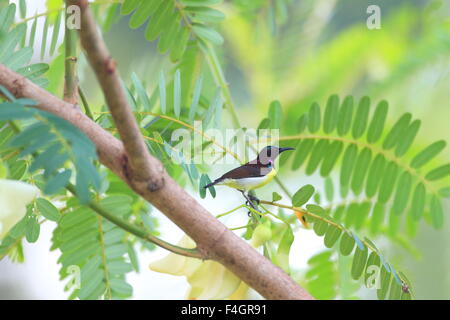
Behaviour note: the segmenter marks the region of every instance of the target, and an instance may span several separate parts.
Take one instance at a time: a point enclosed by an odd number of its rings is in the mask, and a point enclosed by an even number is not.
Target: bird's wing
[[[220,180],[227,179],[239,179],[253,177],[261,177],[266,175],[271,169],[266,168],[256,164],[251,164],[247,163],[228,172],[223,175],[220,179]]]

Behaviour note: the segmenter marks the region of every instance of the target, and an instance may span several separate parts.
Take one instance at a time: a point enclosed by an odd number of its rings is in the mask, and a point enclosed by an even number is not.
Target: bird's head
[[[270,146],[266,146],[266,147],[262,149],[257,158],[258,163],[265,165],[270,164],[272,166],[279,154],[285,151],[292,150],[294,150],[294,148],[288,147],[282,147]]]

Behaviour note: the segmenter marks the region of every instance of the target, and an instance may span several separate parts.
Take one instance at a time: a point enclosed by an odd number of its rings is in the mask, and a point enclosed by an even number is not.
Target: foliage
[[[70,267],[75,265],[80,268],[80,288],[75,287],[70,281],[67,289],[72,289],[71,298],[90,299],[97,299],[103,296],[110,299],[131,297],[133,288],[125,281],[125,274],[133,270],[133,266],[129,261],[129,250],[131,245],[127,239],[127,235],[124,230],[98,216],[91,210],[85,207],[79,207],[75,205],[70,212],[65,213],[54,232],[52,249],[58,249],[62,252],[58,261],[61,265],[60,275],[62,280],[71,276]],[[102,199],[100,203],[108,210],[119,216],[130,215],[131,198],[126,196],[116,196]]]
[[[182,56],[188,44],[190,37],[194,37],[195,41],[202,41],[220,45],[224,42],[222,36],[207,24],[211,23],[216,23],[221,21],[224,17],[223,13],[209,6],[222,2],[219,0],[206,0],[202,1],[176,0],[165,1],[161,0],[151,1],[125,0],[120,11],[122,15],[127,15],[134,12],[129,21],[130,28],[134,29],[139,27],[149,19],[151,20],[147,25],[145,33],[146,40],[154,41],[159,35],[158,48],[161,54],[170,51],[170,57],[172,61],[178,61]]]
[[[92,184],[98,191],[101,183],[100,177],[92,162],[97,159],[95,148],[91,141],[75,127],[68,122],[51,114],[28,107],[34,105],[34,102],[26,99],[15,99],[11,95],[11,102],[0,103],[0,121],[27,120],[34,120],[21,132],[10,139],[14,132],[14,127],[4,126],[2,131],[4,139],[2,144],[7,146],[6,152],[12,149],[18,149],[23,150],[12,158],[9,162],[33,155],[33,159],[28,163],[22,159],[24,170],[20,171],[23,175],[27,169],[31,174],[37,171],[41,173],[37,179],[42,181],[41,187],[45,194],[50,195],[58,194],[63,188],[67,186],[72,175],[72,169],[62,169],[66,162],[70,161],[76,169],[76,186],[77,194],[82,202],[86,202],[90,199],[88,188]],[[11,178],[19,178],[23,176],[17,175]]]
[[[14,17],[16,12],[16,8],[15,4],[12,4],[0,10],[0,21],[3,21],[0,25],[0,63],[4,64],[14,71],[26,77],[42,87],[47,86],[47,81],[40,76],[48,70],[48,65],[44,63],[28,64],[32,57],[33,53],[33,47],[36,29],[36,25],[35,23],[30,35],[28,46],[25,46],[25,39],[27,30],[26,25],[22,24],[14,26]],[[51,46],[54,47],[53,41]]]
[[[337,94],[329,97],[326,107],[322,109],[314,103],[307,114],[302,115],[298,121],[298,135],[281,138],[285,140],[297,140],[297,150],[291,165],[292,170],[297,170],[303,165],[308,176],[318,171],[322,177],[330,177],[334,168],[340,165],[338,181],[340,194],[343,199],[350,197],[350,192],[359,199],[330,208],[335,216],[348,227],[354,227],[357,231],[365,226],[370,228],[372,234],[380,234],[383,217],[378,214],[385,215],[386,223],[391,234],[397,233],[400,226],[402,215],[406,216],[407,233],[412,236],[416,233],[419,220],[425,215],[435,228],[441,228],[443,223],[442,199],[446,178],[450,173],[448,164],[437,164],[432,161],[446,147],[446,142],[442,140],[433,143],[419,151],[412,151],[411,147],[419,131],[421,120],[413,120],[411,113],[404,113],[390,129],[386,124],[389,104],[385,101],[379,102],[370,114],[370,99],[366,97],[361,98],[358,104],[354,103],[354,97],[348,96],[340,103]],[[328,201],[332,202],[334,197],[329,197]],[[383,213],[388,212],[389,216]]]

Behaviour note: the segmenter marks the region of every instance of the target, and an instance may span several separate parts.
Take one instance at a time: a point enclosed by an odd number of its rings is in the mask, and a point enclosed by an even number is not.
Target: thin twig
[[[88,101],[87,100],[83,90],[82,90],[80,86],[78,86],[78,93],[81,99],[85,112],[86,115],[92,120],[94,120],[94,117],[89,105]]]
[[[111,213],[104,209],[97,203],[92,200],[86,205],[98,214],[128,232],[142,239],[150,242],[156,245],[174,253],[185,256],[195,258],[202,259],[203,257],[197,249],[190,249],[177,246],[169,243],[153,235],[149,232],[126,221]],[[75,188],[71,183],[65,188],[75,195],[76,195]]]
[[[76,65],[77,65],[77,34],[75,30],[68,28],[67,23],[65,23],[64,45],[65,47],[65,63],[64,100],[71,104],[78,105],[78,81]],[[66,3],[66,8],[68,6]]]

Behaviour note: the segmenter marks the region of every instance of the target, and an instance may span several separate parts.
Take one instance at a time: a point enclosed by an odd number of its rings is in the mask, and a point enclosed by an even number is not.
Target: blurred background
[[[273,10],[274,0],[236,0],[224,2],[220,7],[227,17],[218,28],[226,40],[218,51],[238,114],[247,127],[257,127],[260,120],[265,117],[270,102],[275,99],[281,101],[286,124],[283,129],[288,133],[295,127],[289,119],[296,119],[315,101],[323,105],[331,94],[362,96],[369,95],[374,103],[386,98],[390,105],[389,121],[393,121],[407,111],[422,120],[422,127],[414,147],[419,149],[438,139],[450,140],[448,124],[450,116],[450,1],[405,0],[386,1],[346,0],[287,0],[287,10]],[[383,236],[373,239],[389,260],[405,272],[413,284],[417,299],[450,299],[450,224],[448,220],[450,205],[448,200],[444,204],[445,220],[444,227],[437,231],[423,221],[416,237],[408,240],[408,244],[386,240]],[[0,299],[65,299],[64,284],[58,280],[57,252],[49,252],[52,225],[46,224],[41,231],[43,235],[36,244],[25,244],[25,264],[14,264],[7,259],[0,261]],[[127,16],[116,20],[105,35],[105,39],[118,64],[123,80],[129,83],[131,72],[135,73],[146,82],[151,90],[157,86],[159,73],[162,69],[170,72],[174,67],[164,55],[159,54],[154,43],[142,41],[145,28],[130,30]],[[148,269],[148,263],[167,254],[161,248],[151,252],[141,252],[141,273],[130,275],[128,279],[134,290],[134,299],[183,299],[189,286],[184,278],[156,273]],[[301,271],[305,269],[309,258],[324,249],[322,241],[310,230],[299,229],[289,258],[293,267]],[[198,199],[206,208],[217,214],[241,204],[240,196],[236,191],[219,188],[220,198]],[[82,56],[79,66],[81,84],[94,108],[99,108],[103,103],[96,81]],[[302,170],[293,173],[287,168],[280,172],[292,192],[301,184],[323,185],[323,179],[315,175],[306,177]],[[162,215],[155,211],[160,223],[160,233],[165,240],[176,243],[183,233]],[[371,5],[377,5],[381,10],[381,29],[369,29],[366,22],[370,15],[366,9]],[[46,0],[27,0],[28,9],[27,16],[46,11]],[[229,227],[245,224],[247,212],[239,212],[223,220]],[[49,90],[62,93],[61,77],[49,73]],[[269,198],[273,191],[280,191],[274,183],[258,191],[259,198]],[[360,298],[374,299],[374,293],[366,288],[357,293]],[[60,57],[46,55],[44,60],[50,64],[61,63]],[[450,160],[450,148],[446,148],[439,159],[444,163]],[[40,61],[40,41],[36,41],[34,61]],[[215,177],[226,169],[218,165],[209,176]],[[196,189],[189,192],[198,198]],[[42,38],[38,31],[36,38]]]

